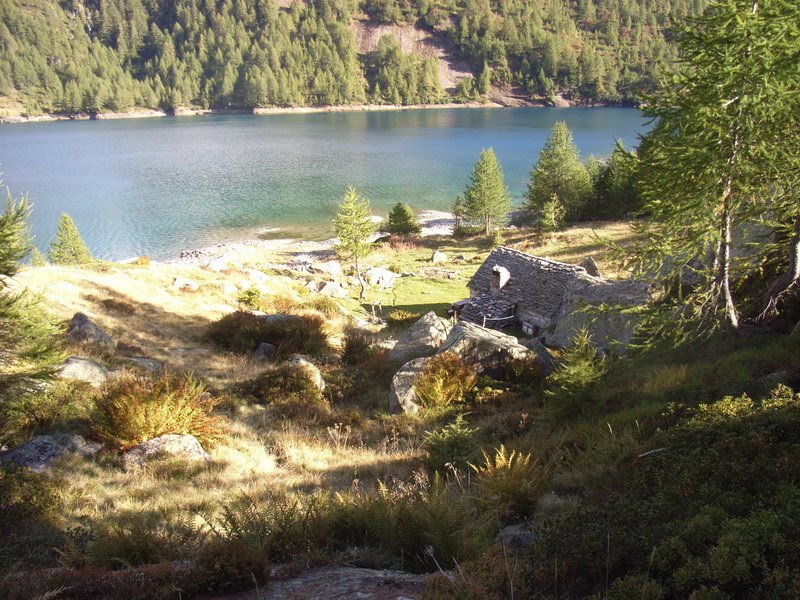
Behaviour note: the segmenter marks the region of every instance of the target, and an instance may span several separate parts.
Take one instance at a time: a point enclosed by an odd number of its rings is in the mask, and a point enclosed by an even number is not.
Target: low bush
[[[261,550],[237,539],[228,539],[222,536],[214,536],[203,545],[194,562],[199,576],[195,586],[199,591],[207,593],[234,592],[262,585],[268,578],[268,558]]]
[[[395,309],[386,316],[386,321],[390,326],[401,327],[408,326],[414,323],[421,317],[420,313],[413,312],[402,309]]]
[[[463,415],[458,415],[453,423],[449,424],[438,430],[426,432],[423,441],[423,448],[428,452],[427,465],[434,471],[443,471],[450,467],[457,469],[462,469],[467,467],[477,449],[477,444],[475,437],[478,429],[468,427]]]
[[[546,405],[556,417],[562,419],[575,418],[588,412],[592,408],[593,386],[602,378],[606,371],[605,360],[597,354],[587,330],[583,330],[577,334],[571,346],[563,352],[560,364],[547,380],[547,387],[545,391]]]
[[[238,353],[249,353],[256,349],[259,344],[265,342],[275,345],[280,356],[296,353],[317,355],[328,349],[329,333],[325,319],[319,315],[285,315],[279,318],[265,318],[248,312],[238,311],[228,314],[210,325],[207,332],[207,338],[218,347]]]
[[[447,352],[431,357],[414,383],[414,387],[417,399],[421,406],[431,408],[449,406],[464,401],[468,392],[473,388],[477,380],[475,370],[455,354]]]
[[[202,442],[212,440],[220,434],[221,423],[219,418],[209,414],[219,400],[207,394],[202,383],[190,376],[167,372],[157,377],[151,377],[128,374],[105,385],[96,401],[90,425],[92,434],[97,438],[120,449],[124,449],[165,434],[192,434]]]
[[[330,404],[317,386],[308,370],[302,366],[292,363],[283,363],[266,369],[256,377],[240,385],[239,392],[254,399],[257,403],[264,404],[285,418],[302,418],[308,420],[312,420],[327,416],[330,411]]]
[[[365,333],[354,330],[348,330],[345,334],[342,347],[341,358],[343,363],[349,365],[355,365],[362,364],[374,355],[376,351],[376,346],[372,337]]]
[[[531,454],[523,454],[514,450],[509,452],[502,444],[492,456],[483,451],[484,462],[481,466],[470,465],[476,474],[478,492],[488,506],[494,508],[501,523],[512,522],[530,514],[535,506],[535,502],[543,492],[550,477],[549,469],[532,458]]]
[[[259,309],[263,298],[262,292],[256,286],[252,286],[241,291],[237,297],[237,301],[240,307],[254,310]]]
[[[342,314],[342,310],[336,300],[328,296],[323,296],[319,295],[306,302],[305,306],[309,309],[317,311],[328,317]]]

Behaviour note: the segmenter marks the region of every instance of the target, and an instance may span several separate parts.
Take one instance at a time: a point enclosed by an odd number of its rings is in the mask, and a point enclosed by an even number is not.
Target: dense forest
[[[456,100],[482,100],[493,87],[511,88],[532,99],[546,99],[558,93],[577,101],[625,102],[652,88],[659,72],[677,58],[668,31],[673,24],[702,9],[703,0],[410,0],[316,0],[285,2],[268,0],[5,0],[0,3],[0,94],[30,112],[85,112],[120,111],[136,107],[172,109],[179,107],[236,108],[377,103],[407,104],[444,102],[449,97],[440,84],[437,59],[405,53],[392,35],[383,36],[374,52],[359,55],[353,28],[357,21],[422,28],[469,65],[475,77],[463,79],[449,95]]]

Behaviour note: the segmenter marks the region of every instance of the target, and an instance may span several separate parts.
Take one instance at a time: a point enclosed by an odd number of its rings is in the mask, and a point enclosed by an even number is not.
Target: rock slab
[[[60,378],[81,381],[88,383],[94,387],[100,387],[109,379],[109,373],[107,369],[95,361],[87,358],[76,356],[71,356],[58,367],[58,375]]]
[[[72,318],[69,325],[67,333],[67,337],[69,341],[76,344],[96,346],[100,348],[113,350],[117,345],[109,334],[108,334],[97,325],[84,313],[78,312]]]
[[[440,318],[432,311],[422,317],[412,325],[402,334],[389,354],[389,359],[394,362],[404,363],[420,357],[431,356],[442,346],[451,330],[452,326],[448,319]]]
[[[42,472],[50,469],[58,460],[67,455],[76,454],[89,458],[96,454],[101,449],[102,445],[98,443],[89,442],[81,436],[74,434],[52,434],[37,436],[27,442],[0,455],[0,462],[28,468],[35,472]]]
[[[193,435],[167,434],[147,441],[132,448],[123,454],[123,461],[127,467],[142,465],[155,458],[164,457],[173,457],[191,461],[210,462],[211,458]]]
[[[450,352],[455,354],[468,363],[477,365],[482,372],[490,373],[502,367],[508,359],[532,359],[533,355],[525,346],[521,345],[515,337],[465,321],[459,321],[449,334],[437,353]]]
[[[421,373],[430,359],[430,357],[423,357],[414,359],[406,363],[394,376],[390,386],[389,409],[391,413],[405,412],[412,413],[416,413],[420,408],[416,401],[416,394],[414,386],[416,380]]]

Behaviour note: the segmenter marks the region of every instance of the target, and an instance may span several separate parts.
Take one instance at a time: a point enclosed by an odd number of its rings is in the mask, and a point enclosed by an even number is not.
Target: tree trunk
[[[762,311],[757,320],[762,321],[766,319],[774,313],[777,309],[778,305],[784,294],[800,280],[800,212],[795,215],[793,229],[789,239],[789,270],[775,279],[768,289],[764,296],[764,300],[762,306]]]
[[[358,256],[355,259],[355,265],[356,275],[358,279],[360,286],[360,294],[359,299],[362,300],[365,298],[366,292],[366,286],[364,278],[362,276]]]
[[[723,208],[722,225],[722,240],[720,246],[721,251],[718,276],[718,282],[719,288],[724,297],[726,317],[730,325],[736,330],[739,325],[738,313],[733,300],[730,287],[730,266],[731,224],[730,193],[726,193],[726,197]]]
[[[488,215],[484,218],[485,224],[485,233],[487,236],[490,235],[491,231],[491,219]]]

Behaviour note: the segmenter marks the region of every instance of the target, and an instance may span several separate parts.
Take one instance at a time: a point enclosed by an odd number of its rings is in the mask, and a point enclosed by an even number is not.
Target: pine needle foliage
[[[92,262],[93,258],[89,249],[79,232],[74,222],[70,216],[66,213],[61,215],[56,234],[49,251],[49,258],[51,263],[55,265],[83,265]]]
[[[415,234],[421,232],[421,226],[412,208],[408,204],[397,202],[388,215],[387,230],[390,234],[404,235]]]
[[[511,207],[511,195],[505,183],[502,169],[492,148],[483,150],[471,173],[469,183],[464,193],[464,213],[468,219],[480,225],[486,235],[490,235],[494,230],[504,225],[506,221],[506,216]]]
[[[350,186],[347,191],[333,222],[334,229],[339,241],[337,252],[344,260],[352,260],[356,273],[361,285],[361,292],[360,296],[363,300],[366,293],[366,287],[361,270],[361,261],[374,249],[370,239],[376,229],[372,219],[372,214],[369,201],[359,196],[354,187]]]
[[[573,141],[572,133],[564,121],[559,121],[554,125],[549,137],[540,153],[538,160],[531,171],[526,198],[525,210],[532,219],[545,219],[545,207],[552,213],[552,206],[548,207],[555,197],[563,208],[566,221],[574,221],[583,217],[591,192],[591,183],[589,173],[581,161],[579,152]],[[551,218],[546,225],[551,226],[553,222]]]
[[[598,355],[588,330],[584,329],[577,333],[571,345],[563,352],[559,366],[548,378],[545,392],[546,404],[559,418],[576,418],[587,408],[586,404],[592,400],[592,386],[606,373],[606,365],[604,359]]]
[[[49,317],[40,301],[26,292],[11,291],[10,284],[19,267],[19,261],[29,252],[29,238],[26,220],[29,214],[29,205],[25,197],[15,202],[7,189],[7,203],[5,212],[0,217],[0,426],[4,420],[3,414],[10,402],[19,400],[37,390],[39,382],[50,379],[56,365],[63,357],[57,337],[59,329],[54,320]]]

